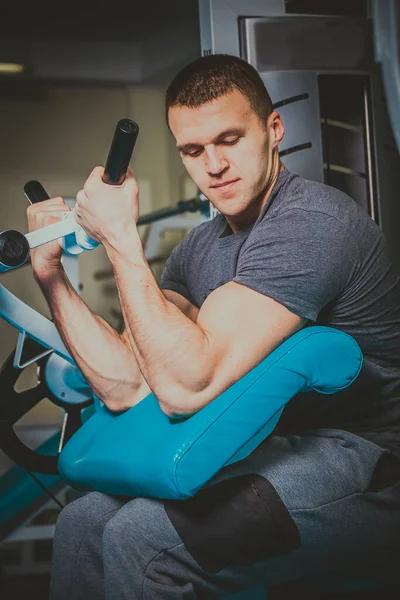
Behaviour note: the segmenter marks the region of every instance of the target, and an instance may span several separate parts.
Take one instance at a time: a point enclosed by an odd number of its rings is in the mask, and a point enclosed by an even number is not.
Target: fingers
[[[83,189],[88,196],[92,192],[93,192],[100,186],[110,185],[103,182],[102,178],[104,174],[104,168],[97,165],[92,171],[86,181]],[[129,186],[137,188],[137,184],[135,178],[133,170],[130,168],[128,168],[124,182],[118,186],[111,186],[116,188],[122,187]]]
[[[40,228],[58,221],[62,218],[65,212],[71,211],[71,209],[64,201],[61,197],[57,197],[42,202],[33,204],[28,206],[27,211],[29,231],[33,231]]]
[[[63,213],[56,214],[52,213],[48,214],[43,214],[34,220],[28,220],[28,228],[29,232],[32,232],[58,222],[62,219]]]
[[[84,189],[81,189],[76,196],[76,205],[82,205],[86,203],[88,199],[86,193]]]
[[[101,179],[104,173],[104,167],[100,166],[96,166],[89,175],[88,180],[91,179]]]
[[[104,168],[99,166],[96,166],[92,171],[86,181],[83,190],[89,193],[92,190],[96,189],[99,183],[102,182],[102,177],[104,173]]]
[[[60,205],[58,206],[51,206],[43,207],[40,209],[33,210],[27,211],[29,217],[41,214],[48,213],[53,213],[57,212],[64,213],[69,211],[72,209],[67,205]]]
[[[130,166],[127,170],[125,179],[121,186],[128,187],[132,187],[133,185],[136,189],[137,187],[137,182],[135,178],[134,172]]]
[[[87,205],[88,201],[88,199],[85,190],[80,190],[77,195],[76,198],[76,203],[74,207],[74,212],[77,217],[81,217],[80,209],[86,205]]]
[[[133,194],[137,195],[139,191],[138,185],[133,172],[131,169],[128,169],[127,176],[123,184],[128,191],[132,194]]]
[[[27,207],[27,211],[28,215],[33,214],[37,212],[42,212],[40,211],[50,209],[61,207],[65,210],[68,210],[69,206],[65,203],[62,197],[56,197],[36,203],[31,204]]]
[[[60,196],[52,198],[36,203],[34,203],[29,207],[32,208],[44,206],[59,205],[66,205],[63,198]]]

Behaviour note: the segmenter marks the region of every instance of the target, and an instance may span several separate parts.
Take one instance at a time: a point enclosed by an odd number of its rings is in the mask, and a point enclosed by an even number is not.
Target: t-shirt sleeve
[[[195,305],[195,303],[185,281],[184,272],[184,245],[185,239],[180,244],[173,249],[170,256],[167,260],[161,276],[160,285],[161,289],[171,290],[178,293]]]
[[[234,281],[244,285],[268,296],[287,307],[290,311],[304,318],[315,322],[321,309],[341,293],[353,269],[357,255],[357,248],[348,227],[332,216],[323,212],[304,210],[294,208],[281,213],[259,225],[248,238],[240,256]]]

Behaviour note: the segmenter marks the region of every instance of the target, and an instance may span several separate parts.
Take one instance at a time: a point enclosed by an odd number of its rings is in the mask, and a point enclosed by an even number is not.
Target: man
[[[286,339],[308,323],[334,326],[356,337],[365,357],[363,372],[351,389],[328,398],[304,393],[289,402],[275,432],[246,459],[223,470],[196,498],[184,502],[117,498],[93,492],[64,508],[55,530],[52,599],[211,598],[262,583],[269,585],[331,571],[375,567],[388,562],[399,551],[400,501],[400,286],[378,226],[348,197],[334,188],[302,179],[282,167],[277,148],[284,135],[283,125],[257,72],[240,58],[219,55],[202,58],[187,66],[172,82],[166,94],[167,120],[189,175],[222,214],[194,229],[171,254],[159,288],[146,262],[136,227],[139,212],[137,184],[131,171],[122,187],[110,187],[101,182],[102,168],[96,168],[77,197],[76,218],[90,236],[102,242],[113,266],[126,328],[121,336],[86,307],[64,276],[57,244],[49,244],[32,252],[33,269],[65,343],[98,397],[113,411],[127,410],[153,391],[167,416],[195,413],[251,369]],[[66,207],[60,197],[28,208],[30,230],[58,219]]]

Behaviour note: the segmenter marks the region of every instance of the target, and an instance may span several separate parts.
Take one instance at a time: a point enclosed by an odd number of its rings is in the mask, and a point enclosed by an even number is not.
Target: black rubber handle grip
[[[43,186],[37,181],[33,180],[27,182],[24,187],[24,193],[29,202],[32,204],[36,203],[50,199],[50,197],[47,193]]]
[[[2,266],[9,268],[13,268],[21,266],[25,263],[29,255],[30,248],[27,238],[21,233],[14,230],[7,230],[0,233],[0,272]]]
[[[137,123],[129,119],[121,119],[117,124],[105,166],[103,181],[110,185],[121,185],[125,179],[127,170],[130,162],[135,144],[138,136],[139,130]]]

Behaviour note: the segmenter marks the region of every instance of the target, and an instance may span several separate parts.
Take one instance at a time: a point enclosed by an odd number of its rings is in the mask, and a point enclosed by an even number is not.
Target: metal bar
[[[369,96],[367,87],[365,85],[364,90],[364,105],[365,127],[365,137],[367,177],[368,181],[368,191],[369,209],[371,218],[376,222],[376,201],[375,188],[374,169],[374,165],[371,134],[372,136],[371,127],[371,114]]]
[[[7,538],[7,542],[24,542],[30,540],[40,540],[53,539],[55,530],[55,525],[29,525],[21,528],[14,532]]]
[[[25,331],[28,336],[46,348],[53,348],[54,352],[75,366],[75,363],[65,346],[54,324],[48,319],[23,302],[1,285],[0,286],[0,317],[9,323],[21,332]]]
[[[21,361],[24,347],[27,336],[25,331],[21,331],[19,334],[16,349],[13,363],[13,367],[17,369],[24,369],[38,360],[51,353],[54,349],[47,349],[23,363]]]

